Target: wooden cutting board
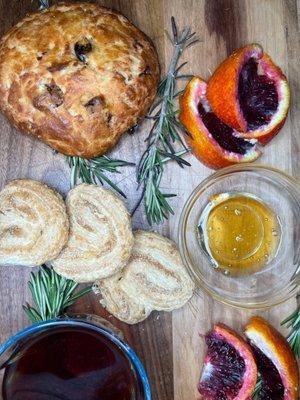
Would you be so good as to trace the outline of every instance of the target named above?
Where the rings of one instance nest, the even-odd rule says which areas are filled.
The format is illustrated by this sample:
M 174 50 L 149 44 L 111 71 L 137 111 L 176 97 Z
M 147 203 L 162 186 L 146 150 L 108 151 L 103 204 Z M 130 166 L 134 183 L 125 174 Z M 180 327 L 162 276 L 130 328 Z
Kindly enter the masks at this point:
M 179 26 L 189 25 L 197 32 L 202 42 L 185 52 L 184 59 L 189 62 L 186 71 L 207 78 L 220 62 L 235 49 L 247 43 L 260 42 L 288 76 L 292 93 L 292 104 L 289 117 L 279 136 L 266 149 L 259 162 L 272 165 L 300 178 L 300 123 L 299 84 L 300 80 L 299 59 L 299 19 L 300 1 L 293 0 L 106 0 L 97 3 L 119 10 L 150 36 L 156 45 L 163 71 L 170 58 L 171 49 L 163 30 L 170 29 L 170 16 L 175 16 Z M 100 306 L 92 294 L 76 305 L 76 311 L 100 314 L 105 316 L 123 331 L 127 340 L 135 349 L 145 365 L 151 380 L 154 400 L 196 400 L 196 389 L 205 350 L 203 340 L 198 336 L 209 329 L 214 321 L 222 321 L 237 329 L 241 328 L 251 313 L 233 309 L 217 303 L 201 291 L 197 291 L 191 302 L 182 309 L 172 313 L 153 313 L 148 320 L 135 326 L 127 326 L 110 317 Z M 19 134 L 5 119 L 0 117 L 0 188 L 11 179 L 28 177 L 41 180 L 65 194 L 69 188 L 69 169 L 63 156 L 53 153 L 51 149 L 37 140 Z M 22 311 L 22 304 L 30 298 L 27 286 L 30 270 L 10 267 L 0 269 L 0 343 L 19 330 L 29 324 Z M 188 159 L 193 166 L 182 170 L 175 165 L 168 164 L 163 183 L 164 188 L 179 195 L 171 201 L 176 214 L 162 226 L 154 227 L 160 232 L 177 240 L 178 221 L 182 207 L 193 188 L 212 172 L 190 155 Z M 0 28 L 3 33 L 28 12 L 37 10 L 37 0 L 0 0 Z M 137 161 L 144 148 L 144 139 L 147 134 L 147 124 L 143 124 L 136 134 L 126 136 L 111 155 L 130 161 Z M 128 196 L 127 203 L 130 210 L 137 197 L 134 168 L 123 169 L 121 175 L 113 177 Z M 296 300 L 292 299 L 284 304 L 262 314 L 278 327 L 281 320 L 295 308 Z M 142 208 L 135 216 L 133 222 L 135 228 L 149 228 Z

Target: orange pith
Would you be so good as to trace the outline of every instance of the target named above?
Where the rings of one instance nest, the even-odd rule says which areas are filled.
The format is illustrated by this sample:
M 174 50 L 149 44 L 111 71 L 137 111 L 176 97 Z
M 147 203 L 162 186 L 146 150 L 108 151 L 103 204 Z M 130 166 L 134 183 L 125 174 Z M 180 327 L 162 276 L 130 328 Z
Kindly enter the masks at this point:
M 180 121 L 190 133 L 191 137 L 187 140 L 197 158 L 209 167 L 216 169 L 220 168 L 241 162 L 250 162 L 255 160 L 260 156 L 260 152 L 255 146 L 244 154 L 235 153 L 224 150 L 216 141 L 208 131 L 202 121 L 197 108 L 200 100 L 206 98 L 206 91 L 207 85 L 205 81 L 199 77 L 194 77 L 188 84 L 180 100 Z
M 225 123 L 243 134 L 240 135 L 247 138 L 256 138 L 263 144 L 269 142 L 278 132 L 284 123 L 289 109 L 290 97 L 289 87 L 285 76 L 281 70 L 263 50 L 261 46 L 257 44 L 250 44 L 235 51 L 231 56 L 224 60 L 216 70 L 208 82 L 207 93 L 207 98 L 211 106 L 214 113 Z M 278 109 L 271 119 L 270 123 L 262 126 L 254 130 L 247 132 L 247 122 L 244 117 L 239 104 L 238 93 L 239 76 L 244 63 L 253 57 L 258 62 L 261 69 L 267 76 L 274 80 L 279 97 Z
M 245 333 L 252 343 L 262 351 L 273 363 L 277 369 L 282 380 L 282 382 L 285 388 L 284 396 L 284 400 L 298 400 L 299 380 L 298 366 L 294 355 L 287 341 L 277 330 L 261 317 L 252 317 L 250 320 L 245 329 Z

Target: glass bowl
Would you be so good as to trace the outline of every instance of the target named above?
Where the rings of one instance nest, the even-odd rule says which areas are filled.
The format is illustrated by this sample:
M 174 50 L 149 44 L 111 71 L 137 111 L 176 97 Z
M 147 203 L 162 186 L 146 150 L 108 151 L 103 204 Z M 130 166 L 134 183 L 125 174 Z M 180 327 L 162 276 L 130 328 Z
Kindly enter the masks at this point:
M 182 258 L 197 286 L 204 290 L 220 302 L 236 307 L 252 309 L 267 308 L 278 304 L 299 293 L 300 269 L 300 182 L 294 178 L 281 171 L 268 166 L 247 164 L 241 164 L 225 168 L 216 172 L 203 181 L 192 193 L 184 206 L 179 223 L 179 245 Z M 200 244 L 198 230 L 200 215 L 209 202 L 211 196 L 226 192 L 246 192 L 258 197 L 270 207 L 277 215 L 281 224 L 282 234 L 281 240 L 275 257 L 260 271 L 247 276 L 236 277 L 223 274 L 215 269 Z

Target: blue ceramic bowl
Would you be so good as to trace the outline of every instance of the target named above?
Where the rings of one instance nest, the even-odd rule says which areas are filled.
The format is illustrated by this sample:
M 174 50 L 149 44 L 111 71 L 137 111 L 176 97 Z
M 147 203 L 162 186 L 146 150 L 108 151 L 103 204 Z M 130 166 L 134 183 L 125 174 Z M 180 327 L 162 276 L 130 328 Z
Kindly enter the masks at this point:
M 71 318 L 67 318 L 62 318 L 54 320 L 51 320 L 35 324 L 17 333 L 5 342 L 0 348 L 0 369 L 5 368 L 5 365 L 10 361 L 11 357 L 15 357 L 21 344 L 32 336 L 58 326 L 80 327 L 92 329 L 112 342 L 125 354 L 136 374 L 137 380 L 141 383 L 143 391 L 143 400 L 151 400 L 152 398 L 149 380 L 146 372 L 141 362 L 131 347 L 120 338 L 118 334 L 104 324 L 93 322 L 92 318 L 89 319 L 81 317 Z

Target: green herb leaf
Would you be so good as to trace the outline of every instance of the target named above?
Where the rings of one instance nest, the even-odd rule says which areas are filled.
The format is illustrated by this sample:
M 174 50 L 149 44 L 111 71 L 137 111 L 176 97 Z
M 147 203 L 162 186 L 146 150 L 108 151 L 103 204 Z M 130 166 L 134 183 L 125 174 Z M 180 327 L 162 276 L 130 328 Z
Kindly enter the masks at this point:
M 53 269 L 43 264 L 36 273 L 31 273 L 31 277 L 28 283 L 33 299 L 35 308 L 27 303 L 23 305 L 23 309 L 32 323 L 34 323 L 57 318 L 63 314 L 67 307 L 75 303 L 76 300 L 88 293 L 93 289 L 88 287 L 76 292 L 78 285 L 77 283 L 69 279 L 64 278 L 56 273 Z
M 287 339 L 296 357 L 300 358 L 300 307 L 298 307 L 291 315 L 282 322 L 282 325 L 284 325 L 291 330 L 287 337 Z
M 88 160 L 80 157 L 72 156 L 67 156 L 67 160 L 71 169 L 70 184 L 72 188 L 80 181 L 85 183 L 94 184 L 99 184 L 103 185 L 105 181 L 109 186 L 121 195 L 126 198 L 126 196 L 122 190 L 111 180 L 106 176 L 105 172 L 114 173 L 119 173 L 118 168 L 126 166 L 133 166 L 136 164 L 125 161 L 113 159 L 107 156 L 101 156 Z
M 262 389 L 262 380 L 260 375 L 258 375 L 258 377 L 256 385 L 252 396 L 252 400 L 258 400 L 260 395 L 260 393 Z
M 150 110 L 149 119 L 154 121 L 146 141 L 147 147 L 138 164 L 137 177 L 138 186 L 143 188 L 141 197 L 132 211 L 132 216 L 141 203 L 144 197 L 145 209 L 147 218 L 150 225 L 154 223 L 161 223 L 170 216 L 173 212 L 172 208 L 167 199 L 176 195 L 163 193 L 160 185 L 164 170 L 164 166 L 166 162 L 173 160 L 181 167 L 190 166 L 190 164 L 182 158 L 189 150 L 185 145 L 180 135 L 185 130 L 177 119 L 178 110 L 176 108 L 176 100 L 182 92 L 177 90 L 177 80 L 182 79 L 185 75 L 179 75 L 179 71 L 187 64 L 185 62 L 179 65 L 179 61 L 184 49 L 196 42 L 195 33 L 191 33 L 190 28 L 185 28 L 180 32 L 173 17 L 171 18 L 172 35 L 167 32 L 167 36 L 170 40 L 173 46 L 173 54 L 166 77 L 160 82 L 157 93 L 157 98 Z M 175 149 L 179 144 L 179 148 Z

